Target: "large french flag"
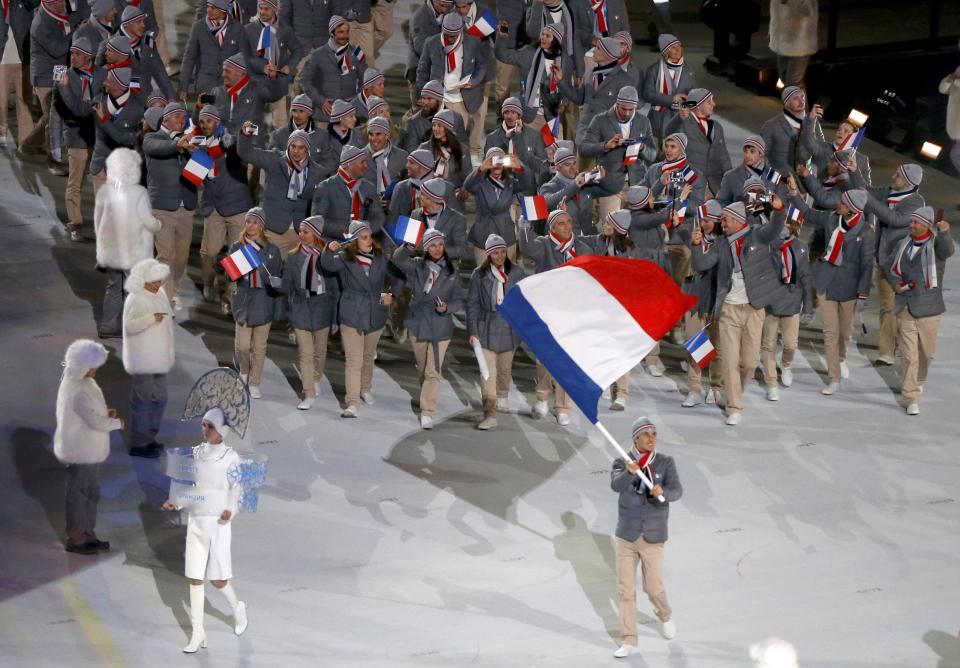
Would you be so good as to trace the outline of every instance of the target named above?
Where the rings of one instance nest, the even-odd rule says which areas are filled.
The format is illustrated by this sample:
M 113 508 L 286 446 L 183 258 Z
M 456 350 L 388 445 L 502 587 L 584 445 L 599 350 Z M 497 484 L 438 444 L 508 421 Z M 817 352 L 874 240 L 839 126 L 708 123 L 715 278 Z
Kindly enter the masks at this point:
M 697 301 L 696 297 L 683 294 L 667 273 L 651 261 L 589 255 L 580 257 L 555 269 L 526 278 L 508 293 L 498 309 L 591 422 L 598 423 L 597 404 L 603 390 L 639 363 Z
M 198 187 L 202 186 L 204 180 L 214 167 L 215 159 L 204 150 L 198 149 L 191 155 L 190 159 L 183 169 L 182 172 L 183 177 Z
M 394 226 L 387 225 L 387 230 L 391 237 L 399 246 L 408 243 L 415 246 L 419 244 L 425 229 L 424 222 L 405 216 L 400 216 Z
M 249 273 L 261 264 L 261 258 L 255 249 L 248 244 L 241 244 L 239 249 L 220 261 L 231 281 L 236 281 Z
M 536 196 L 518 197 L 524 218 L 529 221 L 534 220 L 546 220 L 549 214 L 548 206 L 545 197 L 541 195 Z
M 492 34 L 495 30 L 497 24 L 497 20 L 491 11 L 487 10 L 484 14 L 475 21 L 471 26 L 467 28 L 466 32 L 474 37 L 484 38 Z

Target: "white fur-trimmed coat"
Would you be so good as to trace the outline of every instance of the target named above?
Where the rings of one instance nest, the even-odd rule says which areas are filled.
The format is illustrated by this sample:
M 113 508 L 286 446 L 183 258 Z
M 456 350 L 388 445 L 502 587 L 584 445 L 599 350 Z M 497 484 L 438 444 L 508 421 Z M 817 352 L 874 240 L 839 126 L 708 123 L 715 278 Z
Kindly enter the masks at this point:
M 165 374 L 170 372 L 174 363 L 174 335 L 172 313 L 168 299 L 162 287 L 156 294 L 142 288 L 130 292 L 125 300 L 123 314 L 123 329 L 122 358 L 125 370 L 130 374 Z M 163 313 L 167 315 L 158 323 L 154 317 L 155 313 Z
M 128 270 L 139 261 L 153 257 L 154 234 L 161 229 L 161 223 L 153 215 L 147 190 L 140 183 L 140 172 L 139 155 L 128 149 L 117 149 L 106 158 L 108 181 L 96 194 L 94 218 L 97 263 L 102 267 L 120 270 Z
M 106 460 L 110 450 L 109 431 L 122 428 L 119 419 L 109 417 L 105 399 L 99 386 L 93 378 L 79 377 L 68 372 L 64 374 L 58 393 L 56 411 L 57 426 L 54 435 L 54 453 L 59 460 L 66 464 L 96 464 Z
M 939 92 L 948 96 L 946 123 L 946 128 L 948 136 L 955 141 L 960 141 L 960 68 L 959 66 L 953 74 L 953 78 L 945 77 L 941 82 L 939 86 Z
M 769 40 L 769 48 L 778 55 L 792 57 L 814 55 L 818 49 L 818 7 L 817 0 L 771 0 L 770 5 Z

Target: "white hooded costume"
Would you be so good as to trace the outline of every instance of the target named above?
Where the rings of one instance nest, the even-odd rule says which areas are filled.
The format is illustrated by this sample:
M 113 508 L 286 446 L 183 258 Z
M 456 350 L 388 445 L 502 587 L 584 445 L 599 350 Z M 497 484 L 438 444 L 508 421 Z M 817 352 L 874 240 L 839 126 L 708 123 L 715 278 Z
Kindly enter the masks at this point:
M 119 148 L 112 151 L 106 160 L 107 183 L 96 194 L 94 218 L 97 264 L 102 267 L 125 271 L 141 260 L 153 257 L 154 235 L 161 227 L 161 222 L 153 215 L 147 190 L 140 184 L 142 159 L 134 150 Z
M 145 289 L 145 283 L 164 281 L 170 273 L 168 266 L 151 258 L 136 263 L 131 270 L 125 286 L 128 293 L 124 305 L 122 355 L 124 367 L 128 374 L 168 374 L 174 365 L 174 342 L 173 315 L 167 296 L 162 286 L 155 294 Z M 154 316 L 161 312 L 167 316 L 158 322 Z

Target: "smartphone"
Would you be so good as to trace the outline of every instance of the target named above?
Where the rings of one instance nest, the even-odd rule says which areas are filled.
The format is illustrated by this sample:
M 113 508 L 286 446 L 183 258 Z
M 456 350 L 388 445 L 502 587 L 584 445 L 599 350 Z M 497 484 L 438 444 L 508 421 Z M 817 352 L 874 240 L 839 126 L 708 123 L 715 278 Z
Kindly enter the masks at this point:
M 53 78 L 54 82 L 58 81 L 62 75 L 66 73 L 69 68 L 65 65 L 58 64 L 53 66 Z

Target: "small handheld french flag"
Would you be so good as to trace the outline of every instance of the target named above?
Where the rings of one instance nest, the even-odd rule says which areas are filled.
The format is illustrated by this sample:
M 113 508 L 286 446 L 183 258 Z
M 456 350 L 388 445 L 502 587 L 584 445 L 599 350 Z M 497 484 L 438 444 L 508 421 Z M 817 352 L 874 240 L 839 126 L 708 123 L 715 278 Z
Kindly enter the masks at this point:
M 627 147 L 623 163 L 626 166 L 631 166 L 637 162 L 643 147 L 643 143 L 637 142 Z
M 858 148 L 865 134 L 865 125 L 858 130 L 858 131 L 847 136 L 838 148 L 837 151 L 850 150 L 856 151 Z
M 716 351 L 708 336 L 705 328 L 683 343 L 683 345 L 693 360 L 702 369 L 706 368 L 716 356 Z
M 497 23 L 496 19 L 491 11 L 487 10 L 482 16 L 477 19 L 471 26 L 467 28 L 466 32 L 474 37 L 484 38 L 490 35 L 495 31 L 495 27 Z
M 395 225 L 387 226 L 387 230 L 393 240 L 399 245 L 406 243 L 416 246 L 420 243 L 425 227 L 423 222 L 406 216 L 400 216 Z
M 253 247 L 248 244 L 241 244 L 240 248 L 236 251 L 223 259 L 220 262 L 229 277 L 231 281 L 236 281 L 249 273 L 258 267 L 261 263 L 261 259 L 258 253 Z
M 786 218 L 788 222 L 795 222 L 799 226 L 803 225 L 804 218 L 803 214 L 801 210 L 795 206 L 792 205 L 787 208 Z
M 519 200 L 523 216 L 528 220 L 546 220 L 549 214 L 547 203 L 545 197 L 540 194 L 535 196 L 518 198 Z
M 215 165 L 215 159 L 204 150 L 196 150 L 182 170 L 182 176 L 198 187 L 202 185 L 204 180 Z
M 549 146 L 553 145 L 560 138 L 561 126 L 560 116 L 558 115 L 552 120 L 543 125 L 540 130 L 544 145 Z

